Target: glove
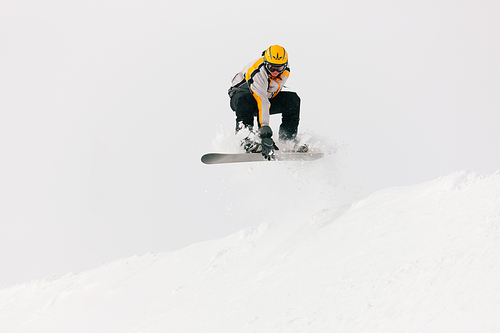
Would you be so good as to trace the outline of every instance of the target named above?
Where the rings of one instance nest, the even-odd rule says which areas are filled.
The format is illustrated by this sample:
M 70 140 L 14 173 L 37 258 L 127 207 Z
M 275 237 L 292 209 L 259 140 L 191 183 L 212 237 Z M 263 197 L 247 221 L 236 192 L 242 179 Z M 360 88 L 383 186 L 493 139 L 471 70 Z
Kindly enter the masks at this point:
M 261 138 L 262 155 L 263 155 L 265 159 L 270 160 L 274 160 L 275 158 L 275 150 L 278 150 L 278 148 L 275 144 L 272 138 L 271 138 L 273 133 L 271 128 L 268 126 L 262 126 L 259 130 L 259 134 Z
M 262 152 L 262 156 L 263 154 L 264 158 L 270 161 L 275 159 L 275 148 L 277 148 L 272 138 L 263 138 L 261 142 Z
M 262 138 L 271 138 L 273 134 L 273 132 L 271 128 L 267 125 L 260 127 L 259 132 L 259 136 Z

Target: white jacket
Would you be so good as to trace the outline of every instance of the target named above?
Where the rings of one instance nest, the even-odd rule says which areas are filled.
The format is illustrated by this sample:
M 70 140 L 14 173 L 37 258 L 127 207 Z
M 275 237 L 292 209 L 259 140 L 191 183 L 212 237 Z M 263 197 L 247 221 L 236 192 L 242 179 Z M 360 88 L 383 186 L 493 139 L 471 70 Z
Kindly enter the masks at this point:
M 230 96 L 232 92 L 243 89 L 247 89 L 247 85 L 257 102 L 258 108 L 258 117 L 259 125 L 262 126 L 269 125 L 270 117 L 269 109 L 270 107 L 270 99 L 276 96 L 280 92 L 288 78 L 290 73 L 290 70 L 288 66 L 278 77 L 273 77 L 266 71 L 263 58 L 259 58 L 245 66 L 242 71 L 236 74 L 232 80 L 231 88 L 229 90 Z

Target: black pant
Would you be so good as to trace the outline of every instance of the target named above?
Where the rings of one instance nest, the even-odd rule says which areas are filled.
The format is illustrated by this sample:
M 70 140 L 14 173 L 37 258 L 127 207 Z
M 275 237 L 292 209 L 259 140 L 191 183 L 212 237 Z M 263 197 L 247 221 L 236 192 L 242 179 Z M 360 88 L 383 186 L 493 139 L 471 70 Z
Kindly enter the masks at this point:
M 283 91 L 270 100 L 270 115 L 282 113 L 282 121 L 279 132 L 279 138 L 282 140 L 290 140 L 295 138 L 298 128 L 300 113 L 300 98 L 295 92 Z M 236 117 L 237 131 L 238 129 L 238 125 L 241 121 L 245 126 L 254 126 L 254 118 L 259 115 L 257 102 L 250 91 L 237 91 L 231 96 L 230 105 L 232 109 L 236 113 Z

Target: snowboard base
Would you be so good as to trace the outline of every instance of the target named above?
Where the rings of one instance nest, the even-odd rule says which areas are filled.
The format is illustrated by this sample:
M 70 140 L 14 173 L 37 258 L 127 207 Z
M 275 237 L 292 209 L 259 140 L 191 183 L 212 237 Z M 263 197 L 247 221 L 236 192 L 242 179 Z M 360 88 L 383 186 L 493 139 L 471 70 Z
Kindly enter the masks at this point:
M 252 162 L 256 162 L 267 161 L 261 153 L 208 153 L 201 156 L 201 161 L 205 164 L 214 164 L 233 163 Z M 304 153 L 294 152 L 279 152 L 279 151 L 275 153 L 275 160 L 271 161 L 311 161 L 319 159 L 323 157 L 323 153 L 315 152 L 308 152 Z

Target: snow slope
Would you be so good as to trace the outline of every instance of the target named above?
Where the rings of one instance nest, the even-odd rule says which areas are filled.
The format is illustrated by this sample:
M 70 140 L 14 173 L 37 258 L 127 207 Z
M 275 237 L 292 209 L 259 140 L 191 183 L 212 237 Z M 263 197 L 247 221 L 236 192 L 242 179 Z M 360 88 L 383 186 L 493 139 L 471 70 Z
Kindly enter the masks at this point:
M 301 200 L 307 201 L 321 194 L 308 191 L 315 188 L 321 189 L 309 168 L 318 170 L 316 165 L 279 167 L 285 177 L 295 175 L 305 196 L 294 200 L 286 198 L 296 216 L 267 215 L 265 210 L 259 212 L 262 223 L 221 239 L 199 243 L 171 253 L 150 254 L 116 261 L 87 272 L 66 275 L 53 281 L 39 281 L 0 290 L 0 332 L 338 332 L 500 332 L 500 264 L 500 173 L 485 175 L 462 171 L 414 186 L 385 189 L 347 206 L 332 201 L 330 206 L 310 214 L 307 207 L 300 205 Z M 262 176 L 278 166 L 266 164 L 249 168 L 247 176 Z

